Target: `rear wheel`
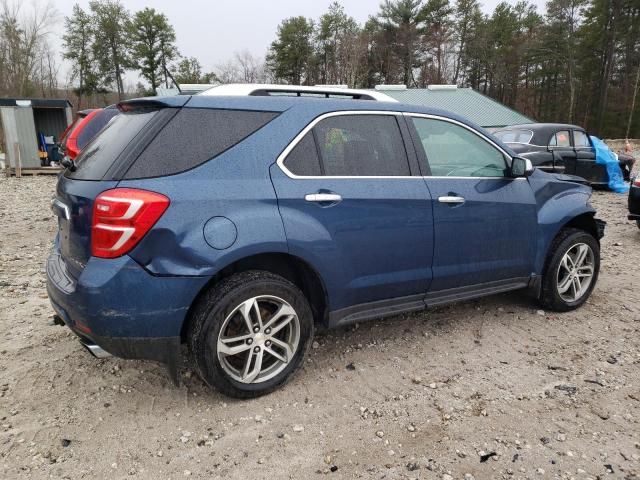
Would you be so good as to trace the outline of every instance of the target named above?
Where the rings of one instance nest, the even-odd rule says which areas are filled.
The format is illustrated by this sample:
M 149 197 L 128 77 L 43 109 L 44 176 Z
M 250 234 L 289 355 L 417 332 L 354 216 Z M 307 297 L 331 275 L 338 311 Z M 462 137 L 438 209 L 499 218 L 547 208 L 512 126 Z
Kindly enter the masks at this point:
M 188 341 L 195 360 L 198 373 L 207 384 L 227 395 L 239 398 L 252 398 L 271 392 L 286 382 L 302 364 L 303 358 L 313 334 L 313 317 L 307 300 L 296 286 L 282 277 L 264 271 L 250 271 L 234 275 L 222 281 L 201 299 L 194 311 Z
M 558 311 L 569 311 L 582 305 L 590 295 L 596 283 L 599 271 L 600 261 L 600 252 L 598 243 L 594 237 L 585 231 L 574 229 L 564 229 L 554 241 L 550 249 L 545 267 L 540 301 L 547 308 Z

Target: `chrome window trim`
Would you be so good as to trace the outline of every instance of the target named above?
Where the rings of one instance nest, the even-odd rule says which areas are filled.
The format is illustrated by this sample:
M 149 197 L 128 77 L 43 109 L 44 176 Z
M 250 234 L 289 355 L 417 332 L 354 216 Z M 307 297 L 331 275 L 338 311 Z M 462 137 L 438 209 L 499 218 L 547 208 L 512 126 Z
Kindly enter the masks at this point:
M 488 137 L 461 122 L 449 118 L 436 115 L 393 111 L 379 110 L 345 111 L 326 112 L 312 120 L 302 131 L 298 133 L 277 158 L 276 163 L 282 172 L 291 179 L 304 180 L 333 179 L 418 179 L 475 179 L 479 180 L 486 179 L 508 179 L 512 180 L 527 179 L 523 177 L 512 178 L 507 176 L 485 176 L 473 177 L 467 176 L 463 177 L 453 176 L 423 176 L 419 175 L 403 176 L 333 176 L 329 175 L 311 176 L 307 176 L 297 175 L 290 171 L 284 164 L 286 158 L 308 132 L 314 128 L 319 122 L 325 119 L 337 116 L 356 115 L 378 115 L 401 116 L 413 116 L 423 118 L 430 118 L 456 124 L 465 128 L 474 133 L 491 144 L 510 160 L 513 158 L 508 153 L 492 140 Z M 505 162 L 507 169 L 508 164 Z
M 289 178 L 296 179 L 411 179 L 416 178 L 420 179 L 423 177 L 417 176 L 333 176 L 329 175 L 311 176 L 305 176 L 297 175 L 290 171 L 284 164 L 284 162 L 289 153 L 293 150 L 306 134 L 311 130 L 321 121 L 325 119 L 337 116 L 356 115 L 386 115 L 395 117 L 402 114 L 402 112 L 390 111 L 381 111 L 375 110 L 359 111 L 341 111 L 329 112 L 321 115 L 312 120 L 289 144 L 278 157 L 276 162 L 279 167 Z

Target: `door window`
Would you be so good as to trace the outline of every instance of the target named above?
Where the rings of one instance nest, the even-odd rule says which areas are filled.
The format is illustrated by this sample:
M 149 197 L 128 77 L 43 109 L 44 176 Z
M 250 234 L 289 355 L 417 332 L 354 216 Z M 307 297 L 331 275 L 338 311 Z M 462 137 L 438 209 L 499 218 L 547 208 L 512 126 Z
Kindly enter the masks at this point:
M 340 115 L 327 118 L 321 121 L 314 127 L 313 131 L 316 137 L 325 176 L 411 176 L 407 155 L 396 118 L 391 115 Z
M 571 147 L 569 134 L 569 130 L 563 130 L 555 133 L 551 138 L 549 144 L 550 147 Z
M 284 164 L 287 169 L 295 175 L 300 176 L 320 176 L 322 172 L 319 158 L 312 132 L 308 132 L 297 144 L 291 151 L 285 159 Z
M 478 135 L 466 128 L 453 123 L 441 120 L 414 117 L 412 120 L 426 155 L 432 176 L 473 177 L 501 177 L 506 175 L 506 162 L 502 152 Z
M 589 147 L 591 146 L 589 140 L 589 139 L 585 132 L 578 130 L 574 130 L 574 144 L 576 148 L 580 148 Z

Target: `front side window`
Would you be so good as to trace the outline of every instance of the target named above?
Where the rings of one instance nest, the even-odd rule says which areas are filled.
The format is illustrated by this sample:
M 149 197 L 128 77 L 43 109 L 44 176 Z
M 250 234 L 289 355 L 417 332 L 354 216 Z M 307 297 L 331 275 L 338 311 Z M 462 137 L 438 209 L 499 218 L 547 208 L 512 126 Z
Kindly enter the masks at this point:
M 562 130 L 557 132 L 552 136 L 548 146 L 555 147 L 571 147 L 570 141 L 569 132 L 568 130 Z
M 580 148 L 589 147 L 591 146 L 588 137 L 585 132 L 577 130 L 574 130 L 574 144 L 576 148 Z
M 431 172 L 431 176 L 480 177 L 501 177 L 506 175 L 506 162 L 502 152 L 478 135 L 466 128 L 453 123 L 441 120 L 414 117 L 412 120 L 425 153 Z
M 340 115 L 327 118 L 321 121 L 314 127 L 313 132 L 316 138 L 325 176 L 409 176 L 410 172 L 407 155 L 396 118 L 390 115 Z

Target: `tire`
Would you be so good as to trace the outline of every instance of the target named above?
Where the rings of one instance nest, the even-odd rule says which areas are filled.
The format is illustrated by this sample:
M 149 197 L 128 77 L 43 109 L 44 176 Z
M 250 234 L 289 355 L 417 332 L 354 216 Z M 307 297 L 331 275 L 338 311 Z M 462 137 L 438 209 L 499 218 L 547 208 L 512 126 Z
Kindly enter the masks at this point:
M 230 397 L 241 398 L 253 398 L 270 393 L 287 382 L 300 367 L 313 337 L 314 325 L 312 311 L 306 298 L 294 284 L 279 276 L 263 271 L 247 271 L 226 278 L 205 294 L 194 308 L 187 339 L 199 376 L 211 387 Z M 257 334 L 249 329 L 249 322 L 258 330 Z M 269 320 L 274 320 L 272 333 Z M 275 316 L 275 311 L 283 314 Z M 258 372 L 258 361 L 261 368 Z
M 599 272 L 600 260 L 600 251 L 599 244 L 593 236 L 585 231 L 572 228 L 568 228 L 561 231 L 554 240 L 549 250 L 543 274 L 540 302 L 546 308 L 554 311 L 563 312 L 578 308 L 587 300 L 596 284 Z M 584 252 L 583 246 L 587 247 L 584 266 L 591 260 L 591 275 L 588 285 L 584 285 L 588 270 L 586 266 L 573 270 L 573 277 L 578 277 L 578 283 L 571 279 L 572 260 L 580 260 L 578 252 Z M 569 259 L 565 265 L 564 258 L 569 253 Z M 562 292 L 568 284 L 568 290 Z M 579 290 L 576 285 L 581 285 Z
M 639 229 L 640 229 L 640 220 L 636 220 L 636 223 Z

